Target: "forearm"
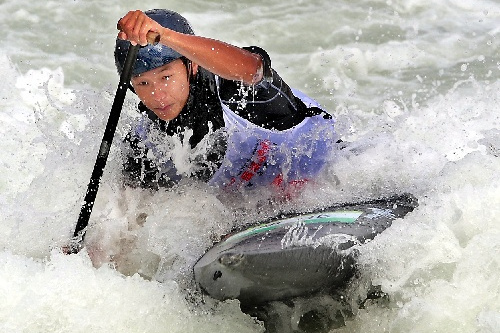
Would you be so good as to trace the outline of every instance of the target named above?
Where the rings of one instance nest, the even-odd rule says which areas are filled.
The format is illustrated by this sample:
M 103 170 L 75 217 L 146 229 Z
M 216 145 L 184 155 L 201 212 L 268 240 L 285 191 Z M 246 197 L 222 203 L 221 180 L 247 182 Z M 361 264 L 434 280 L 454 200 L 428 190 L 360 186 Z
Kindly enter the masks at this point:
M 160 34 L 160 43 L 173 49 L 200 66 L 226 79 L 241 81 L 249 85 L 258 82 L 262 77 L 263 62 L 260 56 L 237 47 L 220 41 L 199 36 L 184 34 L 165 28 L 138 10 L 127 13 L 118 23 L 118 26 L 121 31 L 118 35 L 119 38 L 143 45 L 147 44 L 147 37 L 149 33 Z
M 175 50 L 200 66 L 226 79 L 242 81 L 249 85 L 258 82 L 262 77 L 262 60 L 259 55 L 250 52 L 232 45 L 216 40 L 199 36 L 182 34 L 165 28 L 160 31 L 160 43 L 161 43 Z

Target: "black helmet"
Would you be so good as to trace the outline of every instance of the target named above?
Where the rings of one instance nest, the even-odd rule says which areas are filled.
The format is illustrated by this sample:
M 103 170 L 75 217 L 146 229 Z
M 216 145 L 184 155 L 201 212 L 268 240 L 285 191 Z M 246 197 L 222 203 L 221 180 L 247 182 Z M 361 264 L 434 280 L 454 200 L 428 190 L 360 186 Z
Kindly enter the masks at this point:
M 164 65 L 174 60 L 181 58 L 181 54 L 166 46 L 161 44 L 153 45 L 148 45 L 140 48 L 132 74 L 134 76 Z M 145 12 L 146 15 L 157 22 L 162 26 L 181 33 L 195 35 L 188 21 L 182 16 L 174 11 L 163 9 L 153 9 Z M 122 40 L 117 38 L 115 49 L 115 63 L 119 74 L 121 75 L 130 44 L 129 41 Z

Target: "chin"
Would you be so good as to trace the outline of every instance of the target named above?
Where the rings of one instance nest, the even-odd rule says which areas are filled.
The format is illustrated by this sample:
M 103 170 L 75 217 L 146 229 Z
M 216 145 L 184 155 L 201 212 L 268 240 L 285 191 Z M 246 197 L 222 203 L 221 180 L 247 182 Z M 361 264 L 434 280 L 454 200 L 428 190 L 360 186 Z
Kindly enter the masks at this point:
M 158 117 L 159 118 L 164 121 L 169 121 L 175 118 L 179 115 L 180 112 L 176 113 L 170 113 L 172 112 L 167 113 L 155 112 L 155 113 Z
M 161 116 L 157 114 L 158 118 L 164 121 L 169 121 L 175 118 L 173 117 L 171 117 Z

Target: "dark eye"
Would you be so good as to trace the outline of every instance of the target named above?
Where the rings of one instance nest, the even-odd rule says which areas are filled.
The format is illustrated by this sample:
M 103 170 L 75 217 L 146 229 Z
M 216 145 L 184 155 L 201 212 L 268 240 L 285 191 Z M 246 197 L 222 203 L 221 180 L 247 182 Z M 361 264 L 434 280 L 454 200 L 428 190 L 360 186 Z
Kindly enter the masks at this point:
M 148 82 L 146 81 L 142 81 L 135 83 L 140 86 L 144 86 L 148 85 Z
M 163 79 L 168 81 L 170 79 L 171 75 L 167 75 L 163 76 Z

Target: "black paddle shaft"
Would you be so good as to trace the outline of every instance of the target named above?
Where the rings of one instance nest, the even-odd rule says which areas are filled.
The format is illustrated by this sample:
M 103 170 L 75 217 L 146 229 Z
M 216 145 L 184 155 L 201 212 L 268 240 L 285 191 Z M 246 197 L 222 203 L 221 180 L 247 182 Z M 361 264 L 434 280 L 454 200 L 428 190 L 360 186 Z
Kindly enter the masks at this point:
M 131 45 L 127 54 L 123 70 L 108 120 L 100 147 L 85 197 L 76 226 L 71 243 L 71 252 L 75 253 L 79 251 L 84 238 L 86 230 L 96 197 L 100 183 L 110 150 L 128 87 L 129 86 L 133 68 L 140 46 L 138 45 L 133 46 Z

